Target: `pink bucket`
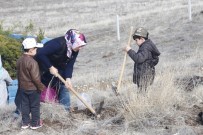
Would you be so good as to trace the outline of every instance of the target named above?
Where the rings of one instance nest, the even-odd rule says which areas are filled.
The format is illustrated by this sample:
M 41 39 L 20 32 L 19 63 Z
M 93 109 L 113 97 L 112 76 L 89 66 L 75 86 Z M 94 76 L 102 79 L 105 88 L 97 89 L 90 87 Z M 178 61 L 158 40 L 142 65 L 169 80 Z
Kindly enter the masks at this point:
M 54 89 L 49 87 L 47 88 L 41 92 L 40 99 L 41 102 L 51 102 L 52 103 L 57 102 L 57 91 Z

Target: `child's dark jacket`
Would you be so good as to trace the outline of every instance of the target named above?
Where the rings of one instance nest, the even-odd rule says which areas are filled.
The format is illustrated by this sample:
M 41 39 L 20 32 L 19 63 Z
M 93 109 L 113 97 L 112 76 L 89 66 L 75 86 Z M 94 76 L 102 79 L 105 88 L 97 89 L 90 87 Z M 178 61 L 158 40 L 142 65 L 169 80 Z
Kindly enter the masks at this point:
M 139 83 L 140 79 L 141 78 L 145 77 L 154 78 L 155 74 L 155 68 L 154 66 L 158 63 L 159 59 L 160 52 L 159 51 L 153 42 L 149 39 L 147 39 L 139 48 L 137 53 L 133 50 L 131 49 L 127 52 L 132 59 L 135 63 L 134 65 L 134 69 L 133 82 L 135 83 Z

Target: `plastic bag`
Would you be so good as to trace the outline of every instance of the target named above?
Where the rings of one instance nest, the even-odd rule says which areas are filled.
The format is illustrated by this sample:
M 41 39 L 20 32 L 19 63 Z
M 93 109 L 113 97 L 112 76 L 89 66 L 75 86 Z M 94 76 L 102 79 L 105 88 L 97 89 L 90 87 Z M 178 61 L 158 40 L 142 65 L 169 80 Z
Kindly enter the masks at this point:
M 81 93 L 80 96 L 91 106 L 92 106 L 91 101 L 91 99 L 89 95 L 85 93 Z M 82 110 L 86 109 L 86 107 L 78 98 L 77 100 L 77 104 L 78 110 Z
M 58 94 L 56 89 L 50 87 L 53 79 L 53 76 L 47 88 L 41 92 L 40 99 L 41 102 L 46 102 L 53 103 L 58 101 Z
M 40 99 L 41 102 L 49 102 L 54 103 L 52 102 L 57 102 L 57 91 L 54 89 L 49 87 L 47 88 L 41 92 Z

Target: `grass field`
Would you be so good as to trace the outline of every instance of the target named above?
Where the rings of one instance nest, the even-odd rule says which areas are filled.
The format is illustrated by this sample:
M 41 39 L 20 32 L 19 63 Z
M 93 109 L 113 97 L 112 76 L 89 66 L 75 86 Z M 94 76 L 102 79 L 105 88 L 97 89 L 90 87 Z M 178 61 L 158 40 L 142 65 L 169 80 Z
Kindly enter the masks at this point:
M 83 113 L 66 113 L 62 106 L 54 104 L 42 104 L 41 111 L 41 117 L 44 121 L 44 127 L 36 131 L 30 130 L 20 130 L 20 126 L 21 118 L 13 122 L 12 112 L 15 108 L 13 105 L 0 109 L 0 134 L 7 135 L 28 135 L 33 134 L 40 135 L 47 134 L 54 135 L 58 134 L 63 135 L 73 134 L 102 135 L 173 135 L 199 135 L 203 134 L 203 129 L 201 123 L 197 121 L 199 112 L 203 111 L 203 87 L 201 84 L 190 91 L 183 90 L 188 83 L 177 83 L 178 80 L 195 76 L 203 76 L 203 4 L 202 0 L 192 1 L 192 21 L 189 21 L 187 0 L 175 0 L 171 1 L 165 0 L 158 0 L 156 1 L 148 0 L 82 0 L 84 1 L 62 0 L 58 1 L 54 0 L 32 0 L 28 1 L 18 0 L 12 1 L 0 1 L 1 8 L 0 20 L 2 20 L 4 28 L 12 28 L 17 33 L 23 33 L 22 29 L 31 21 L 35 27 L 34 35 L 40 27 L 45 31 L 45 36 L 50 37 L 55 37 L 63 35 L 68 29 L 73 28 L 79 29 L 86 35 L 88 44 L 83 50 L 81 50 L 75 65 L 72 81 L 75 89 L 79 92 L 84 92 L 89 94 L 92 98 L 93 107 L 96 108 L 100 101 L 104 100 L 104 105 L 100 119 L 94 119 L 89 117 Z M 119 77 L 124 56 L 123 47 L 127 44 L 131 25 L 135 28 L 141 26 L 146 27 L 149 31 L 149 36 L 156 44 L 161 53 L 160 61 L 156 67 L 156 77 L 154 82 L 144 97 L 137 92 L 137 87 L 132 83 L 133 61 L 128 57 L 125 70 L 119 97 L 115 96 L 111 87 L 111 82 L 117 82 Z M 120 30 L 121 39 L 117 42 L 116 31 L 116 15 L 120 16 Z M 72 93 L 72 107 L 76 106 L 77 98 Z M 130 45 L 136 50 L 138 49 L 133 40 Z

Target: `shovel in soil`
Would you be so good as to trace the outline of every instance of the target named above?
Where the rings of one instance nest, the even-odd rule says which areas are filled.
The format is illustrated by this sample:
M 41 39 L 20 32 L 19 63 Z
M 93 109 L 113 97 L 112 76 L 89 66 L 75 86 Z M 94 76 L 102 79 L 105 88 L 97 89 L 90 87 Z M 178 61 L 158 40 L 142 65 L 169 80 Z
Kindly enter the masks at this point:
M 82 113 L 86 114 L 86 115 L 91 117 L 95 115 L 88 109 L 87 108 L 82 110 L 79 110 L 78 107 L 75 107 L 74 109 L 74 113 L 78 114 L 76 113 Z M 98 108 L 97 106 L 95 110 L 97 115 L 97 117 L 99 113 L 100 115 L 102 110 L 103 110 L 104 100 L 102 100 L 99 104 Z M 100 118 L 100 116 L 99 114 L 99 117 L 96 118 Z
M 114 81 L 112 84 L 112 89 L 113 91 L 116 95 L 117 97 L 119 94 L 119 92 L 121 84 L 124 71 L 126 63 L 127 56 L 127 52 L 125 52 L 124 58 L 121 71 L 120 74 L 117 86 L 116 87 L 116 83 Z M 133 29 L 133 27 L 131 27 L 129 37 L 128 44 L 126 45 L 130 46 L 131 40 Z
M 98 115 L 94 109 L 79 95 L 72 87 L 68 87 L 68 85 L 66 81 L 62 78 L 60 74 L 57 75 L 57 76 L 59 79 L 60 80 L 63 82 L 68 89 L 69 90 L 72 92 L 73 92 L 74 95 L 88 108 L 92 114 L 98 118 L 101 116 L 99 115 Z

